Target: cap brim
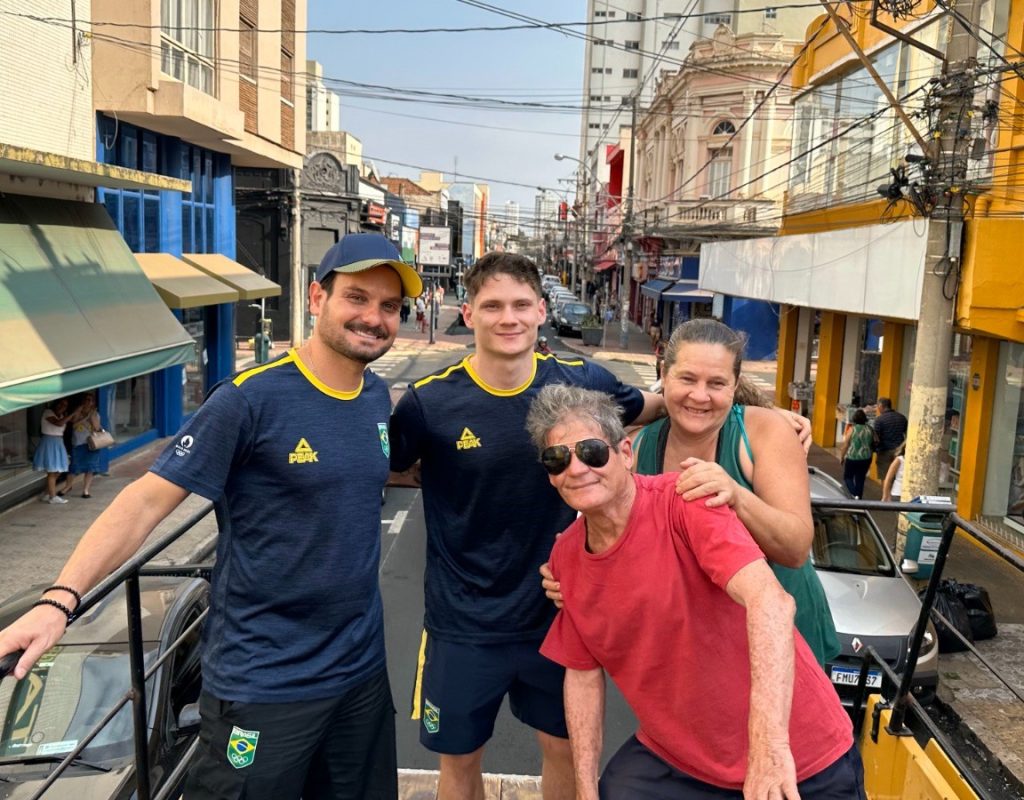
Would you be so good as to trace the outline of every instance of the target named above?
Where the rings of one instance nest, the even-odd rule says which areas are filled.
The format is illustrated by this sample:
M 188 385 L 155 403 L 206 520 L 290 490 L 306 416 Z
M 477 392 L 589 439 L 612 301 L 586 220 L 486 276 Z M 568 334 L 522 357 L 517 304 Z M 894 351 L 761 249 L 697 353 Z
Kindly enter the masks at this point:
M 391 260 L 367 259 L 335 268 L 334 272 L 351 273 L 356 273 L 380 266 L 389 266 L 397 272 L 401 280 L 404 295 L 411 297 L 419 296 L 423 290 L 422 280 L 418 272 L 410 265 L 400 261 Z

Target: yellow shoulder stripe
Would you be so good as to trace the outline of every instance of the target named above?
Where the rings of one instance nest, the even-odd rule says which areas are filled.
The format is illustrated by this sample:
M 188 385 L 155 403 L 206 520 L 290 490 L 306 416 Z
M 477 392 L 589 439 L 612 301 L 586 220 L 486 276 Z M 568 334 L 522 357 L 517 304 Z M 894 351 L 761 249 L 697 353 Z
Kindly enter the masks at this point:
M 553 360 L 561 364 L 569 366 L 583 366 L 585 362 L 582 360 L 572 360 L 572 361 L 559 358 L 552 354 L 537 354 L 537 358 L 540 360 Z
M 450 366 L 439 373 L 428 376 L 413 383 L 414 388 L 419 388 L 435 380 L 442 380 L 448 377 L 455 371 L 465 367 L 465 361 L 461 361 Z
M 293 362 L 294 358 L 293 354 L 290 350 L 287 355 L 281 358 L 266 364 L 245 371 L 236 376 L 232 382 L 237 386 L 241 386 L 245 381 L 254 376 L 267 370 Z

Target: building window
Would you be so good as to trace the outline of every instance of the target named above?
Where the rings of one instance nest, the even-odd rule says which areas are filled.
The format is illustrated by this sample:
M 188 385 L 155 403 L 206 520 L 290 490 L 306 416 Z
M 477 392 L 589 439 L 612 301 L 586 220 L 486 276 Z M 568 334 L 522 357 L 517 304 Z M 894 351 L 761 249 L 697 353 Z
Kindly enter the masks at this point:
M 626 12 L 626 21 L 641 21 L 641 17 L 639 13 L 631 12 Z
M 731 14 L 710 14 L 705 16 L 705 22 L 710 25 L 731 25 Z
M 640 41 L 625 40 L 624 46 L 626 50 L 639 50 Z
M 161 71 L 170 76 L 208 94 L 215 94 L 214 84 L 215 0 L 161 0 Z
M 596 38 L 592 40 L 594 46 L 603 46 L 607 45 L 609 46 L 613 44 L 613 40 L 609 39 L 602 39 Z
M 766 8 L 764 13 L 766 19 L 773 20 L 777 19 L 777 8 L 770 7 Z
M 601 126 L 600 125 L 599 123 L 589 123 L 587 128 L 594 130 L 599 130 Z
M 613 11 L 608 11 L 607 14 L 608 18 L 615 18 L 616 16 L 616 12 L 612 10 Z
M 732 167 L 732 148 L 720 148 L 710 151 L 710 162 L 708 184 L 708 194 L 714 198 L 723 198 L 730 190 Z
M 595 74 L 600 75 L 604 74 L 604 72 L 603 68 L 597 67 L 591 69 L 591 74 Z
M 607 16 L 607 12 L 605 11 L 595 11 L 595 18 L 602 18 Z
M 730 121 L 722 121 L 716 125 L 712 132 L 713 135 L 728 135 L 733 134 L 737 131 L 735 127 Z
M 239 17 L 239 75 L 255 83 L 257 79 L 257 40 L 255 24 L 244 17 Z
M 204 312 L 202 308 L 182 309 L 182 325 L 194 340 L 194 356 L 184 364 L 185 375 L 182 387 L 183 399 L 183 414 L 190 414 L 197 410 L 203 401 L 207 387 L 205 378 L 207 358 Z
M 680 42 L 673 40 L 669 41 L 662 42 L 662 50 L 680 50 Z
M 628 69 L 623 69 L 623 78 L 634 79 L 638 78 L 638 69 Z
M 601 95 L 590 95 L 588 99 L 592 102 L 601 102 Z

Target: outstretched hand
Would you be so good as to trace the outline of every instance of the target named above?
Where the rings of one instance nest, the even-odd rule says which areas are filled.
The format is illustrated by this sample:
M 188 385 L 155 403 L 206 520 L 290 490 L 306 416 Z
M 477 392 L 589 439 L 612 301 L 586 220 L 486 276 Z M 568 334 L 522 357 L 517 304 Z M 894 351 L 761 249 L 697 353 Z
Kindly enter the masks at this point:
M 680 463 L 680 474 L 676 484 L 676 491 L 684 500 L 691 501 L 709 496 L 705 506 L 711 508 L 727 505 L 734 508 L 738 498 L 738 485 L 719 464 L 690 457 Z
M 811 423 L 809 419 L 794 412 L 784 409 L 776 409 L 787 421 L 793 428 L 797 434 L 801 445 L 806 455 L 809 451 L 812 443 L 812 434 Z
M 67 623 L 67 618 L 61 611 L 50 606 L 38 606 L 31 609 L 8 627 L 0 632 L 0 655 L 4 656 L 23 651 L 13 670 L 14 678 L 23 679 L 40 656 L 56 644 L 64 633 Z

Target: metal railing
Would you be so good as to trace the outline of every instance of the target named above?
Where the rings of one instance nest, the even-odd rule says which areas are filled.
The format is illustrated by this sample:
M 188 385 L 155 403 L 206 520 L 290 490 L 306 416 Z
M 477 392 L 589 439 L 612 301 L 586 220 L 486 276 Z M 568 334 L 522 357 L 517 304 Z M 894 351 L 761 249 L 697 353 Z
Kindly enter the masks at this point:
M 137 800 L 164 800 L 185 774 L 198 748 L 198 738 L 188 749 L 180 762 L 165 780 L 162 791 L 153 796 L 150 772 L 149 731 L 147 720 L 146 681 L 156 673 L 181 645 L 187 641 L 203 622 L 206 616 L 206 610 L 180 634 L 147 670 L 144 660 L 140 576 L 195 577 L 209 579 L 210 566 L 197 564 L 162 567 L 145 565 L 207 516 L 213 508 L 212 504 L 206 504 L 175 528 L 159 539 L 143 545 L 137 553 L 85 595 L 70 621 L 70 625 L 124 583 L 125 588 L 128 628 L 130 687 L 112 709 L 78 741 L 76 745 L 50 773 L 30 800 L 36 800 L 44 795 L 127 703 L 132 702 L 133 731 Z M 0 659 L 0 679 L 9 674 L 22 654 L 20 651 Z
M 939 744 L 976 794 L 984 800 L 993 796 L 979 781 L 972 770 L 912 694 L 911 687 L 930 615 L 937 614 L 933 608 L 951 545 L 958 529 L 1024 573 L 1024 559 L 1001 545 L 985 532 L 953 511 L 950 506 L 915 503 L 896 503 L 880 501 L 816 499 L 812 501 L 812 507 L 845 510 L 898 512 L 925 512 L 941 514 L 944 518 L 940 542 L 921 604 L 919 616 L 914 628 L 902 674 L 897 674 L 873 647 L 866 648 L 859 675 L 857 699 L 854 706 L 854 728 L 860 731 L 868 693 L 867 684 L 870 667 L 874 664 L 881 669 L 885 678 L 883 686 L 896 687 L 894 695 L 887 698 L 883 692 L 884 703 L 877 705 L 872 738 L 877 738 L 878 713 L 883 707 L 892 709 L 887 732 L 895 736 L 913 735 L 907 724 L 907 714 L 912 711 L 915 718 Z M 1015 696 L 1024 701 L 1020 693 L 950 624 L 946 625 Z

